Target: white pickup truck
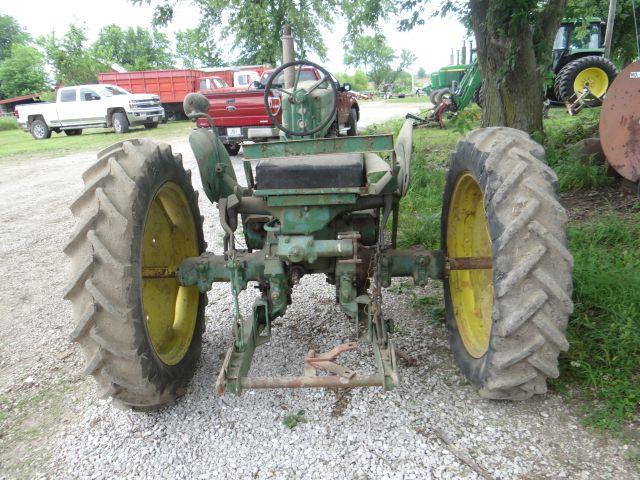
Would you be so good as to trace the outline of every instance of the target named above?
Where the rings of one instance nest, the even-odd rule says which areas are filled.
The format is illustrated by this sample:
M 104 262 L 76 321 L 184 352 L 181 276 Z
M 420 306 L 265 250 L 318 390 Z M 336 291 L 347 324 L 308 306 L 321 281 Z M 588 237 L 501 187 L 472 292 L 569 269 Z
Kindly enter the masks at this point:
M 39 103 L 17 106 L 16 113 L 19 125 L 24 130 L 30 132 L 36 140 L 50 138 L 52 132 L 59 133 L 63 130 L 66 135 L 80 135 L 85 128 L 113 128 L 116 133 L 126 133 L 130 126 L 143 125 L 147 128 L 155 128 L 164 117 L 165 113 L 158 96 L 150 94 L 132 94 L 118 86 L 105 84 L 94 84 L 60 88 L 57 92 L 56 103 Z

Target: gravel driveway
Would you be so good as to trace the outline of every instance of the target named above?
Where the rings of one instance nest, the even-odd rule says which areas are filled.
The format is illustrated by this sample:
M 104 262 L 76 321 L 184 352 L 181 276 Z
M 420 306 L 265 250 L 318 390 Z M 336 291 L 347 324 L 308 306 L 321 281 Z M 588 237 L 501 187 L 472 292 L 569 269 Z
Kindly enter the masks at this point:
M 74 224 L 67 207 L 82 188 L 81 174 L 94 160 L 96 154 L 78 154 L 57 158 L 33 158 L 0 164 L 0 296 L 0 478 L 317 478 L 321 479 L 436 478 L 552 479 L 565 478 L 639 478 L 637 466 L 626 460 L 627 445 L 584 429 L 572 411 L 577 410 L 554 393 L 519 404 L 481 400 L 459 373 L 449 352 L 444 326 L 410 308 L 408 295 L 385 293 L 385 309 L 397 324 L 396 344 L 417 361 L 414 366 L 401 361 L 402 387 L 386 394 L 375 388 L 343 392 L 308 390 L 253 391 L 240 396 L 214 396 L 214 384 L 223 353 L 229 345 L 231 320 L 229 287 L 220 283 L 210 294 L 202 361 L 186 395 L 175 405 L 153 413 L 122 411 L 96 396 L 93 380 L 79 376 L 83 363 L 79 349 L 68 342 L 71 308 L 60 297 L 68 276 L 67 263 L 61 249 Z M 334 292 L 321 276 L 306 277 L 294 291 L 293 304 L 274 328 L 273 341 L 257 350 L 252 373 L 301 374 L 303 356 L 311 347 L 318 352 L 352 338 L 347 320 L 334 304 Z M 209 249 L 221 253 L 220 232 L 213 207 L 200 195 Z M 347 363 L 362 373 L 373 366 L 372 353 L 366 349 L 348 354 Z M 194 186 L 202 191 L 195 163 L 185 138 L 171 142 L 193 171 Z M 282 420 L 302 410 L 306 421 L 289 430 Z M 441 296 L 440 287 L 435 282 L 420 293 Z M 248 312 L 254 292 L 245 292 L 242 305 Z

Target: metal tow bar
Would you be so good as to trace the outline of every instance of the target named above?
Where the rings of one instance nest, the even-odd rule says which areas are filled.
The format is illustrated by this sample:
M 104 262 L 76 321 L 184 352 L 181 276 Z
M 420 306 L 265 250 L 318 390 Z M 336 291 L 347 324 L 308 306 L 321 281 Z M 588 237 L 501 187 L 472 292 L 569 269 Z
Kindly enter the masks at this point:
M 384 386 L 383 376 L 379 374 L 360 376 L 354 371 L 334 362 L 338 356 L 347 351 L 357 350 L 359 344 L 355 342 L 338 345 L 329 351 L 316 355 L 314 351 L 310 350 L 305 358 L 304 376 L 261 377 L 244 377 L 239 380 L 243 389 L 278 388 L 346 388 Z M 318 376 L 318 369 L 329 374 L 324 376 Z

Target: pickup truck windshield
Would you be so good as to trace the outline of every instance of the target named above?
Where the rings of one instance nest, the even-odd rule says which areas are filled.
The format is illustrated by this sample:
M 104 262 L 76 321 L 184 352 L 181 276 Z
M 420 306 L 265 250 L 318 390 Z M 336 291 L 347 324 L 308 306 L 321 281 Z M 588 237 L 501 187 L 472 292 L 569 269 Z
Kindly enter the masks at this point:
M 126 95 L 130 93 L 120 87 L 114 86 L 104 86 L 103 89 L 105 96 L 110 97 L 116 95 Z
M 209 78 L 205 78 L 200 80 L 200 90 L 213 90 L 219 88 L 225 88 L 229 85 L 222 79 L 218 77 L 211 77 Z

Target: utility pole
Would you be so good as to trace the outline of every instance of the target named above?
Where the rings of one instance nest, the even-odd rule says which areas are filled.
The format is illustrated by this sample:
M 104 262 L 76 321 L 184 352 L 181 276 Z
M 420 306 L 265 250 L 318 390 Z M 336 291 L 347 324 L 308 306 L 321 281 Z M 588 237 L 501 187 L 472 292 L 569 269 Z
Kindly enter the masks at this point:
M 605 37 L 604 50 L 604 57 L 609 59 L 611 54 L 611 46 L 614 24 L 617 2 L 617 0 L 610 0 L 609 7 Z

